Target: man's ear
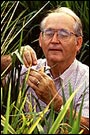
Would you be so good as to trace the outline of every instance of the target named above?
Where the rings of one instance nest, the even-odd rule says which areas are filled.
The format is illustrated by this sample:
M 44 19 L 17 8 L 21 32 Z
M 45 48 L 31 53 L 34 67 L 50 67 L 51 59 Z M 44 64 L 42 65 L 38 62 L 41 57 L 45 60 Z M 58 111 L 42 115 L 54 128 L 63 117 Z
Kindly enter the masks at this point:
M 79 52 L 82 46 L 83 40 L 82 36 L 78 36 L 80 37 L 77 37 L 77 42 L 76 40 L 77 44 L 76 42 L 77 49 L 77 52 Z
M 42 36 L 42 32 L 40 32 L 39 39 L 39 46 L 41 47 Z

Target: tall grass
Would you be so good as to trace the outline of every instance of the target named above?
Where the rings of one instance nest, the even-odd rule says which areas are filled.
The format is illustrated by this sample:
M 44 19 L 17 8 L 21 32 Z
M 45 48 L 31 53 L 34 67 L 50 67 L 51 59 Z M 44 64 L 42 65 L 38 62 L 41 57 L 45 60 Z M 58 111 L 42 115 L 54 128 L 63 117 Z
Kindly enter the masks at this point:
M 70 117 L 68 124 L 66 124 L 67 122 L 67 118 L 66 114 L 72 102 L 75 95 L 79 90 L 81 86 L 76 89 L 73 93 L 71 93 L 70 97 L 67 101 L 63 106 L 63 109 L 59 112 L 55 118 L 55 113 L 56 113 L 53 109 L 53 107 L 50 108 L 51 104 L 55 97 L 54 97 L 46 107 L 45 109 L 40 111 L 41 112 L 36 112 L 36 102 L 33 107 L 31 103 L 32 102 L 29 102 L 31 111 L 29 113 L 25 113 L 24 108 L 24 107 L 26 100 L 26 82 L 30 71 L 30 67 L 25 77 L 23 84 L 21 85 L 18 83 L 19 79 L 16 83 L 16 85 L 12 86 L 13 82 L 15 82 L 16 78 L 12 79 L 12 72 L 8 79 L 8 87 L 9 91 L 8 94 L 6 101 L 7 102 L 6 106 L 2 99 L 3 104 L 2 103 L 2 108 L 1 113 L 2 111 L 1 118 L 1 123 L 2 127 L 3 127 L 1 132 L 4 134 L 9 134 L 7 133 L 16 134 L 22 134 L 42 133 L 53 134 L 57 132 L 62 134 L 66 132 L 65 128 L 67 129 L 67 133 L 77 133 L 75 134 L 79 133 L 81 112 L 84 98 L 84 95 L 83 98 L 82 103 L 80 109 L 78 117 L 78 119 L 74 120 L 74 118 Z M 52 125 L 50 126 L 48 122 L 49 118 L 51 123 L 51 119 L 52 121 Z M 5 90 L 4 89 L 1 100 L 2 98 L 3 99 L 5 95 L 4 95 Z M 14 96 L 17 96 L 17 98 L 13 100 L 12 98 L 13 96 L 14 93 Z M 70 109 L 70 114 L 72 113 L 73 109 L 74 108 Z M 5 113 L 3 113 L 3 109 L 5 108 Z M 63 123 L 63 119 L 66 117 L 65 121 Z M 71 88 L 68 89 L 71 91 Z M 17 90 L 18 90 L 18 94 L 17 95 Z M 74 121 L 71 123 L 69 122 Z M 63 130 L 59 129 L 62 128 Z M 19 77 L 17 78 L 21 79 Z M 46 129 L 43 128 L 46 127 Z M 16 89 L 17 88 L 18 86 L 18 89 Z M 17 75 L 19 76 L 19 74 Z M 14 86 L 14 90 L 13 88 Z M 47 116 L 48 114 L 48 118 Z M 53 117 L 53 121 L 52 119 Z M 46 123 L 47 121 L 47 125 Z M 14 70 L 13 71 L 14 73 Z M 14 75 L 15 77 L 15 74 Z

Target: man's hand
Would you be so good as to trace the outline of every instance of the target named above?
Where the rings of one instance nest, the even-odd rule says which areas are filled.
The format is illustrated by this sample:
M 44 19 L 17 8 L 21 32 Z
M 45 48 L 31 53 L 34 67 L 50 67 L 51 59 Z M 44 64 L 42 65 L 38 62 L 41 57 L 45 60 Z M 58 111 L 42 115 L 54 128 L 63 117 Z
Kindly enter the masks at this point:
M 41 100 L 47 104 L 49 103 L 52 98 L 56 95 L 57 95 L 55 98 L 53 104 L 54 102 L 53 106 L 54 104 L 54 109 L 57 111 L 59 111 L 60 108 L 63 103 L 62 98 L 57 92 L 55 85 L 52 79 L 47 75 L 41 71 L 30 70 L 30 72 L 27 82 L 30 87 L 32 87 L 32 88 L 35 92 L 40 100 Z
M 26 67 L 30 67 L 30 66 L 38 64 L 37 63 L 37 57 L 35 51 L 28 45 L 21 47 L 20 53 L 21 53 L 23 60 L 24 63 Z
M 20 54 L 22 55 L 23 61 L 26 67 L 33 66 L 31 65 L 36 65 L 37 63 L 37 59 L 35 51 L 28 45 L 21 47 Z M 1 57 L 1 74 L 10 64 L 9 70 L 8 68 L 7 73 L 11 70 L 12 60 L 12 59 L 10 55 L 4 55 L 2 56 Z M 13 51 L 12 55 L 14 53 Z

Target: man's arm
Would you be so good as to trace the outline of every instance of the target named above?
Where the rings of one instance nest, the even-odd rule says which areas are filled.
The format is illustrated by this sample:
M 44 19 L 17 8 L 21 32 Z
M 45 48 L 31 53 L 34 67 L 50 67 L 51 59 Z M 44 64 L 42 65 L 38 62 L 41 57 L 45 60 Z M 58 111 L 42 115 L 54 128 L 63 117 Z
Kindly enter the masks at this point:
M 83 125 L 87 127 L 89 129 L 89 122 L 89 118 L 81 117 L 81 123 L 80 121 L 81 125 L 82 127 Z M 89 130 L 88 130 L 87 129 L 83 127 L 84 131 L 83 134 L 89 134 Z
M 7 74 L 11 69 L 11 67 L 12 59 L 10 55 L 4 55 L 2 56 L 1 57 L 1 74 L 9 65 L 9 67 L 6 72 Z

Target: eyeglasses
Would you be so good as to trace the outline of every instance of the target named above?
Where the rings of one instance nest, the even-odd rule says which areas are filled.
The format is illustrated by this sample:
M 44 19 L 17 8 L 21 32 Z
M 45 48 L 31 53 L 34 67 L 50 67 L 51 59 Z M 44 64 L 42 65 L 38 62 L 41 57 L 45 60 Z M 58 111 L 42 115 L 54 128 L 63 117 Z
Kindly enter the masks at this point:
M 44 29 L 42 32 L 42 33 L 46 39 L 52 39 L 55 33 L 56 32 L 57 32 L 58 40 L 66 41 L 69 40 L 70 36 L 73 35 L 78 36 L 78 35 L 65 29 L 59 29 L 57 30 L 49 28 L 50 29 Z

